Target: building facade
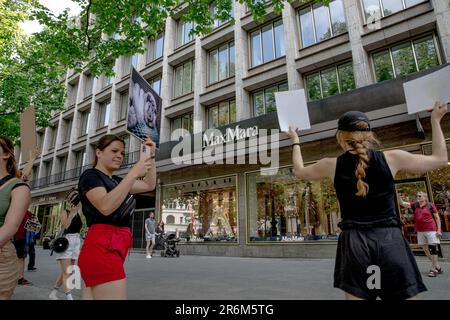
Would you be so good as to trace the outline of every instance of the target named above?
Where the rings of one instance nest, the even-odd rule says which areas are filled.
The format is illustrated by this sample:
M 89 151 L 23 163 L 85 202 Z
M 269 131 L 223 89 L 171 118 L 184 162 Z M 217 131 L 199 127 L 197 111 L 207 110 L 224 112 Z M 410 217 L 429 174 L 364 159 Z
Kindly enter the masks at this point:
M 269 2 L 264 22 L 257 23 L 245 6 L 236 2 L 233 7 L 234 25 L 216 20 L 214 30 L 209 35 L 194 37 L 189 34 L 192 24 L 180 20 L 187 7 L 183 3 L 174 16 L 166 21 L 165 30 L 154 40 L 149 40 L 145 54 L 120 58 L 115 63 L 116 78 L 93 77 L 86 72 L 79 74 L 69 71 L 65 80 L 68 90 L 66 109 L 53 117 L 54 128 L 38 129 L 38 141 L 43 151 L 33 167 L 32 205 L 45 225 L 45 232 L 53 233 L 57 227 L 57 218 L 66 191 L 76 185 L 79 174 L 93 163 L 96 143 L 105 133 L 117 134 L 126 140 L 126 157 L 122 174 L 139 159 L 139 142 L 125 132 L 130 66 L 134 66 L 162 97 L 161 146 L 157 156 L 158 185 L 155 191 L 140 197 L 138 214 L 133 217 L 134 247 L 143 248 L 143 222 L 149 210 L 155 209 L 157 217 L 166 223 L 166 230 L 179 233 L 182 252 L 190 254 L 252 256 L 333 257 L 336 249 L 340 212 L 331 181 L 311 182 L 294 179 L 292 172 L 292 150 L 285 134 L 277 134 L 278 126 L 274 92 L 305 89 L 312 128 L 300 133 L 304 160 L 310 164 L 325 156 L 338 156 L 340 152 L 334 138 L 339 116 L 346 111 L 356 109 L 367 113 L 382 144 L 381 149 L 401 148 L 411 153 L 431 153 L 431 131 L 428 114 L 408 115 L 403 90 L 404 82 L 446 66 L 450 61 L 450 4 L 443 0 L 333 0 L 328 7 L 294 0 L 277 15 Z M 449 211 L 449 167 L 422 175 L 398 174 L 396 188 L 403 197 L 414 197 L 416 189 L 425 189 L 440 210 L 444 232 L 450 232 Z M 414 235 L 407 229 L 411 226 L 410 214 L 398 210 L 405 223 L 405 233 L 413 243 Z M 450 118 L 448 114 L 442 121 L 445 138 L 450 138 Z M 182 156 L 183 162 L 174 161 L 174 155 Z

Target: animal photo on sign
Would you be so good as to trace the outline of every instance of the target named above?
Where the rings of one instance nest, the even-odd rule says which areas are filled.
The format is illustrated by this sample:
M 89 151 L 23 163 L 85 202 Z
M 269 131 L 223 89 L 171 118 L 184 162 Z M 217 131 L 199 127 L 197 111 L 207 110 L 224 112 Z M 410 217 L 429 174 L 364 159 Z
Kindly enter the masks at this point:
M 145 79 L 141 77 L 139 73 L 132 67 L 132 75 L 130 83 L 127 120 L 127 131 L 142 141 L 149 136 L 155 143 L 157 148 L 159 148 L 160 125 L 161 121 L 161 108 L 162 100 L 156 92 L 151 87 Z

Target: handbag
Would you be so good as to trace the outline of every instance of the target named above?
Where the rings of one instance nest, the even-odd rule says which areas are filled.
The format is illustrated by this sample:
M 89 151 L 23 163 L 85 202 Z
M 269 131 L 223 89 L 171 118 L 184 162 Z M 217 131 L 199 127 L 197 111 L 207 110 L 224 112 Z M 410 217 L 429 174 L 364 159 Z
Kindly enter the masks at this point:
M 117 209 L 112 217 L 112 223 L 117 226 L 128 226 L 129 222 L 129 219 L 134 212 L 136 205 L 136 201 L 134 197 L 130 194 L 129 194 L 125 200 L 118 209 Z

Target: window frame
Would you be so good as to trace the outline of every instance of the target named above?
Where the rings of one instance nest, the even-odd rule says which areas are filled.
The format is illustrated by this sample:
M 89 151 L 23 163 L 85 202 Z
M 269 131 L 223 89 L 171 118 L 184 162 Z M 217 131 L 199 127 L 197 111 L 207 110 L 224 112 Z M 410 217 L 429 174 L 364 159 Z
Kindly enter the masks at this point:
M 231 122 L 231 106 L 233 101 L 236 109 L 236 99 L 229 99 L 227 100 L 221 101 L 212 105 L 208 106 L 206 112 L 206 120 L 207 128 L 210 129 L 216 129 L 223 126 L 229 125 L 238 121 L 235 118 L 235 121 Z M 220 125 L 220 119 L 219 121 L 220 111 L 220 105 L 224 103 L 228 103 L 228 113 L 227 111 L 228 120 L 226 124 L 222 125 Z M 215 127 L 211 126 L 210 119 L 210 113 L 212 109 L 217 109 L 217 112 L 218 126 Z M 235 117 L 237 116 L 235 113 Z
M 386 15 L 384 13 L 384 9 L 383 0 L 376 0 L 374 1 L 378 1 L 379 8 L 381 16 L 381 18 L 384 18 L 401 12 L 407 9 L 426 2 L 430 0 L 422 0 L 422 1 L 411 6 L 407 6 L 405 0 L 401 0 L 403 8 L 403 9 L 394 13 Z M 364 4 L 364 0 L 359 0 L 361 8 L 364 21 L 365 24 L 367 24 L 366 9 Z
M 146 59 L 146 63 L 149 64 L 163 57 L 164 55 L 165 35 L 164 31 L 163 31 L 159 33 L 158 34 L 155 39 L 148 39 L 147 50 Z M 156 57 L 157 47 L 157 41 L 162 37 L 162 41 L 161 56 Z
M 173 84 L 173 91 L 172 93 L 173 99 L 176 99 L 194 92 L 194 88 L 195 68 L 195 59 L 191 59 L 184 62 L 183 63 L 173 67 L 174 71 Z M 191 91 L 187 92 L 183 92 L 183 83 L 185 66 L 190 63 L 191 63 L 191 82 L 190 80 Z M 182 67 L 181 78 L 181 91 L 180 95 L 176 96 L 177 82 L 177 69 L 179 68 Z
M 348 27 L 347 20 L 345 16 L 345 11 L 344 13 L 344 18 L 347 28 L 346 32 L 339 33 L 335 34 L 333 30 L 333 23 L 331 19 L 331 9 L 329 5 L 327 8 L 328 18 L 330 34 L 329 38 L 318 41 L 317 39 L 316 20 L 314 13 L 314 6 L 318 5 L 317 3 L 313 3 L 308 5 L 300 7 L 297 11 L 297 21 L 299 28 L 300 44 L 302 49 L 305 48 L 311 47 L 335 37 L 343 34 L 348 33 Z M 304 46 L 303 42 L 302 31 L 301 12 L 309 8 L 311 16 L 312 27 L 313 29 L 314 43 Z M 332 0 L 335 1 L 341 1 L 343 7 L 344 5 L 343 0 Z M 321 6 L 326 6 L 322 4 Z M 345 6 L 344 9 L 345 10 Z
M 270 85 L 264 87 L 255 91 L 251 92 L 251 104 L 252 108 L 251 113 L 252 111 L 252 117 L 256 117 L 266 115 L 268 114 L 266 106 L 266 90 L 272 88 L 276 86 L 277 87 L 277 91 L 275 92 L 281 92 L 283 91 L 279 91 L 280 86 L 284 85 L 288 85 L 288 80 L 286 79 L 287 80 L 283 81 Z M 263 93 L 264 113 L 259 115 L 256 115 L 255 104 L 255 95 L 262 92 Z
M 353 64 L 353 60 L 345 60 L 345 61 L 327 66 L 319 69 L 312 72 L 306 73 L 303 77 L 304 84 L 306 93 L 307 102 L 317 101 L 333 96 L 337 94 L 341 94 L 356 89 L 356 80 L 354 75 Z M 333 68 L 335 70 L 338 88 L 338 93 L 330 96 L 324 97 L 323 91 L 322 76 L 322 72 Z M 346 65 L 351 65 L 353 73 L 353 78 L 355 82 L 355 88 L 353 89 L 342 92 L 342 86 L 340 77 L 339 72 L 339 68 Z M 310 100 L 309 95 L 309 89 L 307 77 L 319 74 L 319 80 L 320 92 L 321 98 L 316 100 Z
M 250 69 L 257 67 L 275 60 L 286 56 L 286 48 L 283 55 L 276 57 L 276 43 L 274 33 L 275 27 L 275 23 L 282 21 L 283 30 L 284 32 L 284 23 L 282 18 L 271 21 L 249 32 L 250 55 Z M 262 30 L 270 25 L 271 27 L 272 37 L 273 59 L 266 61 L 264 61 L 263 34 Z M 261 63 L 255 65 L 253 59 L 253 46 L 252 35 L 259 32 L 258 39 L 259 37 L 260 51 Z
M 370 57 L 372 69 L 373 76 L 376 83 L 380 83 L 377 78 L 375 66 L 375 62 L 373 57 L 377 54 L 387 50 L 389 54 L 393 76 L 393 78 L 388 80 L 396 79 L 398 77 L 396 73 L 392 52 L 392 48 L 400 46 L 400 45 L 408 43 L 412 49 L 414 61 L 416 67 L 416 71 L 411 74 L 421 71 L 419 69 L 417 57 L 416 50 L 414 46 L 414 42 L 418 40 L 425 39 L 431 36 L 433 42 L 437 57 L 438 61 L 438 65 L 442 65 L 442 59 L 439 44 L 437 40 L 436 34 L 434 32 L 432 33 L 423 34 L 419 36 L 413 37 L 405 41 L 397 42 L 381 49 L 370 52 Z M 382 81 L 387 81 L 386 79 Z
M 110 122 L 111 108 L 111 100 L 108 99 L 99 103 L 99 109 L 97 126 L 97 130 L 100 129 L 104 128 L 108 126 Z M 109 123 L 105 124 L 106 120 L 106 116 L 108 113 L 108 122 Z
M 190 112 L 184 113 L 175 117 L 171 118 L 170 119 L 170 141 L 174 141 L 180 138 L 182 136 L 176 137 L 178 138 L 172 137 L 173 135 L 174 130 L 179 129 L 184 129 L 186 128 L 183 128 L 183 119 L 185 116 L 189 116 L 190 126 L 191 128 L 189 128 L 186 130 L 191 134 L 193 134 L 193 122 L 194 121 L 193 117 L 193 113 L 192 111 Z M 179 120 L 181 121 L 181 126 L 178 128 L 174 128 L 175 126 L 175 121 L 176 121 Z M 192 130 L 189 129 L 191 129 L 192 128 Z
M 220 45 L 208 51 L 208 58 L 207 56 L 208 63 L 207 74 L 208 86 L 229 79 L 233 77 L 235 77 L 235 71 L 236 59 L 234 59 L 234 70 L 232 75 L 231 68 L 231 47 L 233 47 L 235 53 L 235 44 L 234 40 L 227 42 Z M 227 75 L 224 79 L 220 79 L 220 61 L 219 57 L 220 49 L 221 48 L 225 46 L 227 46 L 227 59 L 226 63 L 227 67 Z M 211 81 L 210 76 L 211 78 L 211 54 L 216 51 L 217 57 L 217 80 L 212 82 Z

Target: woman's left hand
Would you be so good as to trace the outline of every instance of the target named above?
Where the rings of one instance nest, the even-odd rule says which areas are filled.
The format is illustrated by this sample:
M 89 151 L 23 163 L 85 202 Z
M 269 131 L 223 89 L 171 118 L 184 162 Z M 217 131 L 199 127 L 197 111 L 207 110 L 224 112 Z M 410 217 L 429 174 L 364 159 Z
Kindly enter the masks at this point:
M 294 130 L 290 125 L 289 127 L 289 131 L 288 129 L 287 135 L 292 141 L 292 143 L 299 143 L 299 138 L 297 132 L 297 130 Z

